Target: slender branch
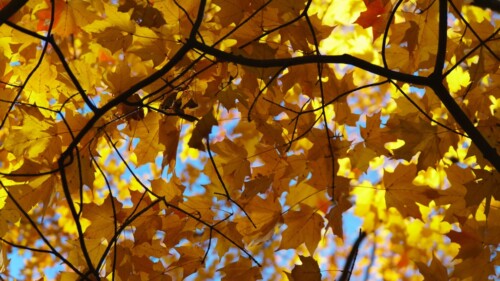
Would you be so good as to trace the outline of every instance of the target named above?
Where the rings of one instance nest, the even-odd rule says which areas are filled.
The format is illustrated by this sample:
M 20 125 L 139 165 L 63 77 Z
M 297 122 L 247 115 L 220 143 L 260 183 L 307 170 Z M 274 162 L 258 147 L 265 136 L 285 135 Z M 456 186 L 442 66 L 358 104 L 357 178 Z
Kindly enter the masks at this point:
M 219 194 L 226 197 L 226 199 L 236 205 L 245 215 L 253 226 L 254 228 L 258 228 L 257 227 L 251 218 L 248 214 L 244 209 L 243 207 L 231 198 L 228 190 L 217 167 L 212 154 L 210 147 L 209 139 L 207 135 L 206 140 L 207 152 L 208 152 L 211 163 L 216 173 L 218 179 L 222 186 L 224 190 L 225 194 Z
M 86 92 L 83 88 L 68 64 L 64 55 L 59 47 L 55 41 L 54 37 L 51 34 L 48 41 L 51 45 L 55 52 L 59 58 L 63 67 L 70 78 L 73 84 L 77 89 L 77 90 L 87 106 L 94 112 L 96 112 L 97 108 L 90 99 Z
M 325 136 L 327 141 L 328 147 L 328 152 L 330 155 L 331 163 L 330 161 L 332 171 L 331 174 L 331 186 L 332 202 L 336 203 L 334 194 L 335 188 L 335 178 L 336 174 L 335 171 L 335 167 L 336 161 L 332 144 L 332 139 L 330 135 L 330 131 L 327 118 L 326 111 L 325 99 L 323 82 L 322 77 L 322 68 L 323 64 L 317 62 L 316 66 L 318 75 L 318 81 L 320 90 L 321 104 L 321 114 L 323 118 L 323 124 L 325 128 Z M 309 17 L 306 12 L 305 16 L 306 22 L 308 26 L 312 36 L 316 54 L 320 56 L 319 43 L 317 39 L 316 34 L 311 21 Z M 332 131 L 334 132 L 334 128 Z
M 442 74 L 444 69 L 446 56 L 447 40 L 447 21 L 448 17 L 447 0 L 439 0 L 439 12 L 438 35 L 438 47 L 437 51 L 435 64 L 434 69 L 432 76 L 438 77 L 442 79 L 443 78 Z
M 403 1 L 404 0 L 398 0 L 398 2 L 394 5 L 393 9 L 390 14 L 388 20 L 386 24 L 385 30 L 383 36 L 382 47 L 382 51 L 381 51 L 383 63 L 385 68 L 389 68 L 387 63 L 386 56 L 386 46 L 387 38 L 389 33 L 389 29 L 394 18 L 395 14 L 397 11 L 397 10 Z
M 342 272 L 341 277 L 337 280 L 342 281 L 347 281 L 350 279 L 353 269 L 358 252 L 361 243 L 367 235 L 366 232 L 364 232 L 360 230 L 360 233 L 351 250 L 344 266 Z

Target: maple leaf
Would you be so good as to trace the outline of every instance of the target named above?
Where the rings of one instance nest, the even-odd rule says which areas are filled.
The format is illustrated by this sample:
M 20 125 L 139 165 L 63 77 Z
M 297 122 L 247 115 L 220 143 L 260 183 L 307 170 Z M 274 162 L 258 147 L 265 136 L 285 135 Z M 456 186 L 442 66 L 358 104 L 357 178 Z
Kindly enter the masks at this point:
M 395 149 L 393 153 L 395 157 L 407 160 L 410 160 L 416 153 L 420 153 L 418 164 L 418 170 L 423 169 L 433 165 L 442 158 L 442 152 L 448 150 L 448 147 L 442 147 L 447 145 L 448 141 L 442 144 L 438 135 L 438 131 L 437 126 L 430 125 L 430 122 L 424 120 L 414 115 L 410 115 L 402 119 L 390 119 L 386 126 L 391 134 L 396 137 L 405 141 L 405 143 L 403 147 Z
M 218 270 L 218 271 L 226 273 L 222 280 L 225 281 L 247 281 L 260 280 L 262 277 L 260 273 L 260 269 L 256 267 L 252 267 L 252 264 L 250 260 L 242 260 L 244 261 L 233 262 Z
M 364 1 L 366 5 L 367 10 L 361 13 L 356 22 L 365 28 L 371 27 L 372 26 L 378 21 L 378 17 L 384 13 L 385 13 L 385 10 L 383 5 L 382 0 L 376 0 L 372 1 Z
M 136 121 L 137 120 L 131 119 L 125 133 L 130 136 L 135 138 L 139 138 L 139 141 L 133 150 L 134 153 L 137 157 L 137 165 L 142 165 L 155 160 L 159 152 L 163 152 L 162 168 L 174 162 L 173 150 L 177 151 L 179 132 L 175 125 L 176 120 L 164 120 L 168 117 L 163 117 L 153 112 L 149 112 L 144 119 Z M 170 138 L 165 137 L 165 134 L 169 134 Z
M 41 112 L 36 107 L 23 107 L 22 112 L 23 119 L 21 125 L 23 125 L 12 128 L 12 131 L 5 140 L 3 144 L 3 147 L 14 154 L 20 156 L 25 155 L 30 159 L 37 161 L 43 161 L 42 159 L 50 163 L 51 163 L 56 155 L 60 154 L 62 143 L 58 135 L 58 132 L 54 122 L 51 118 L 45 118 Z
M 379 154 L 383 154 L 387 153 L 387 149 L 384 146 L 386 142 L 396 141 L 396 137 L 391 134 L 389 128 L 381 126 L 381 112 L 373 115 L 366 118 L 366 127 L 360 129 L 361 135 L 365 141 L 364 142 L 366 146 L 374 151 Z
M 54 20 L 52 32 L 58 35 L 65 37 L 78 33 L 80 26 L 91 24 L 97 18 L 95 14 L 89 11 L 89 4 L 83 1 L 79 0 L 68 2 L 61 0 L 54 1 L 55 8 Z M 44 31 L 48 30 L 51 16 L 51 7 L 38 10 L 35 14 L 39 21 L 37 27 L 37 31 Z M 46 0 L 47 5 L 51 6 L 50 1 Z
M 138 23 L 141 26 L 150 27 L 154 27 L 158 28 L 167 23 L 166 22 L 161 11 L 154 7 L 148 3 L 148 4 L 144 6 L 140 5 L 136 5 L 133 7 L 133 11 L 131 15 L 131 19 Z M 126 1 L 126 4 L 132 5 L 136 4 L 132 1 Z M 122 4 L 118 10 L 120 11 L 124 11 Z
M 176 205 L 178 203 L 182 201 L 182 195 L 186 187 L 182 185 L 178 177 L 174 174 L 170 181 L 166 182 L 162 178 L 151 180 L 151 186 L 154 193 L 160 196 L 164 196 L 166 201 L 170 204 Z
M 396 208 L 403 217 L 421 218 L 421 214 L 418 205 L 415 203 L 428 204 L 433 198 L 428 194 L 433 194 L 429 188 L 417 186 L 412 183 L 416 175 L 416 167 L 414 164 L 406 165 L 401 164 L 396 167 L 393 173 L 384 172 L 383 181 L 385 188 L 385 199 L 387 208 L 393 207 Z
M 1 181 L 2 189 L 8 189 L 10 194 L 9 196 L 5 191 L 1 193 L 2 197 L 0 197 L 2 209 L 0 207 L 0 235 L 4 235 L 9 229 L 9 224 L 17 223 L 23 216 L 19 211 L 17 205 L 14 201 L 15 200 L 25 212 L 29 212 L 37 204 L 42 202 L 47 205 L 52 194 L 53 190 L 53 182 L 49 181 L 49 185 L 44 184 L 35 188 L 27 184 L 11 186 L 7 188 Z M 11 197 L 15 198 L 12 201 Z
M 296 265 L 293 269 L 291 273 L 286 273 L 289 280 L 292 281 L 320 281 L 322 276 L 317 261 L 312 257 L 307 257 L 299 255 L 299 258 L 303 265 Z
M 216 250 L 220 258 L 221 258 L 227 253 L 230 248 L 235 246 L 235 244 L 239 246 L 243 245 L 243 236 L 238 232 L 237 227 L 236 229 L 237 224 L 233 222 L 224 222 L 218 225 L 217 224 L 217 229 L 226 236 L 226 237 L 222 237 L 218 232 L 213 236 L 218 239 L 216 246 Z M 226 238 L 227 236 L 230 240 Z
M 376 157 L 377 155 L 374 151 L 370 149 L 365 147 L 361 142 L 360 144 L 358 144 L 349 152 L 349 156 L 351 164 L 352 169 L 355 170 L 362 172 L 366 171 L 369 165 L 369 161 Z
M 335 188 L 334 192 L 333 197 L 335 204 L 331 208 L 327 214 L 326 218 L 328 222 L 327 226 L 330 227 L 335 235 L 343 239 L 344 235 L 343 226 L 343 215 L 347 210 L 351 208 L 353 204 L 349 201 L 349 189 L 350 185 L 349 180 L 343 177 L 335 177 Z
M 241 188 L 245 179 L 250 173 L 250 163 L 247 159 L 247 151 L 242 147 L 236 144 L 230 140 L 226 138 L 222 142 L 218 142 L 212 145 L 211 147 L 214 152 L 217 153 L 217 158 L 222 160 L 221 163 L 223 173 L 230 189 L 235 189 L 237 190 Z
M 212 111 L 210 111 L 201 118 L 196 124 L 192 132 L 192 135 L 188 143 L 191 148 L 195 148 L 202 151 L 205 151 L 205 146 L 202 141 L 202 140 L 207 138 L 211 131 L 213 126 L 217 126 L 218 123 L 214 116 Z
M 164 145 L 165 149 L 163 150 L 162 169 L 169 165 L 169 170 L 173 170 L 175 166 L 177 155 L 177 151 L 179 142 L 180 134 L 181 133 L 177 125 L 178 118 L 166 116 L 159 120 L 159 126 L 158 128 L 161 133 L 159 136 L 159 142 Z
M 85 231 L 85 235 L 87 238 L 96 239 L 101 237 L 105 237 L 109 242 L 115 233 L 115 222 L 118 223 L 113 216 L 113 213 L 119 213 L 121 209 L 122 204 L 109 196 L 104 200 L 103 204 L 99 205 L 93 203 L 85 205 L 83 215 L 84 218 L 88 219 L 91 223 L 89 227 Z M 117 225 L 116 228 L 120 227 L 120 225 Z
M 83 153 L 79 155 L 79 159 L 75 159 L 65 170 L 66 175 L 67 179 L 67 183 L 70 193 L 75 194 L 79 194 L 83 187 L 86 186 L 92 189 L 94 188 L 95 172 L 94 166 L 92 164 L 90 156 Z
M 474 176 L 470 168 L 463 169 L 456 165 L 452 165 L 445 170 L 449 181 L 450 181 L 450 188 L 438 192 L 442 195 L 435 199 L 436 205 L 451 205 L 446 210 L 444 220 L 454 223 L 457 219 L 462 222 L 466 219 L 470 212 L 466 207 L 465 197 L 467 190 L 465 184 L 474 180 Z
M 272 182 L 272 178 L 268 176 L 259 176 L 251 180 L 244 183 L 245 187 L 243 192 L 241 195 L 240 200 L 245 203 L 249 201 L 255 196 L 260 193 L 261 194 L 265 194 L 265 193 L 269 188 L 270 187 Z
M 355 23 L 359 24 L 364 28 L 372 27 L 373 36 L 373 40 L 377 39 L 383 32 L 383 30 L 385 27 L 387 16 L 387 11 L 386 6 L 388 1 L 378 0 L 364 0 L 367 10 L 361 13 Z
M 433 258 L 431 263 L 429 267 L 425 264 L 421 262 L 416 262 L 416 264 L 420 272 L 424 277 L 424 280 L 431 280 L 442 281 L 449 280 L 449 278 L 446 267 L 445 267 L 439 259 L 433 254 Z
M 221 8 L 217 15 L 218 21 L 224 26 L 229 26 L 233 23 L 237 24 L 243 19 L 245 12 L 250 6 L 248 2 L 235 0 L 217 0 L 213 3 Z M 226 7 L 231 7 L 231 9 L 226 9 Z
M 247 218 L 239 218 L 235 220 L 237 224 L 237 229 L 244 237 L 244 241 L 247 243 L 257 244 L 266 241 L 267 237 L 274 231 L 274 227 L 282 220 L 281 209 L 281 205 L 276 201 L 269 197 L 265 199 L 255 196 L 249 203 L 244 206 L 246 212 L 255 223 L 255 227 Z
M 487 217 L 491 206 L 491 201 L 494 197 L 495 200 L 500 200 L 500 189 L 498 188 L 500 185 L 500 178 L 497 171 L 493 171 L 477 170 L 479 171 L 474 171 L 476 175 L 476 180 L 470 182 L 465 185 L 467 191 L 465 195 L 465 201 L 468 206 L 477 206 L 485 199 L 486 199 L 484 212 Z
M 176 250 L 180 256 L 178 260 L 169 266 L 173 268 L 178 267 L 182 268 L 183 272 L 182 276 L 185 278 L 186 277 L 194 273 L 200 265 L 204 254 L 203 250 L 201 248 L 194 246 L 189 247 L 187 246 L 183 246 L 181 247 L 177 247 Z
M 301 203 L 299 211 L 290 211 L 283 216 L 284 222 L 287 226 L 287 228 L 283 233 L 281 243 L 279 249 L 291 249 L 296 248 L 304 242 L 310 254 L 314 254 L 321 237 L 321 231 L 324 226 L 324 219 L 310 207 Z

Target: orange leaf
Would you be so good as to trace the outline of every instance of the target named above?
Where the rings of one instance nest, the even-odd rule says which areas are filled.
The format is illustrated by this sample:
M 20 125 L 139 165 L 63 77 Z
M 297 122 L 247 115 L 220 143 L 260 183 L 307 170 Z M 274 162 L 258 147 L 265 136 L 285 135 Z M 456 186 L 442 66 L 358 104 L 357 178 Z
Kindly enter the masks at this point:
M 365 0 L 365 2 L 367 10 L 361 13 L 357 20 L 354 22 L 360 24 L 363 28 L 367 28 L 373 26 L 379 19 L 380 15 L 384 14 L 385 12 L 384 6 L 382 2 L 382 0 Z
M 222 281 L 249 281 L 260 280 L 262 277 L 260 273 L 260 268 L 256 267 L 252 267 L 252 262 L 248 259 L 241 259 L 238 261 L 230 263 L 222 268 L 217 270 L 218 271 L 225 273 L 225 275 L 222 279 Z
M 324 226 L 324 222 L 323 218 L 307 205 L 301 204 L 299 211 L 290 211 L 284 215 L 284 222 L 287 226 L 287 228 L 283 233 L 281 243 L 279 249 L 291 249 L 296 248 L 304 242 L 310 254 L 313 255 L 321 238 L 321 231 Z

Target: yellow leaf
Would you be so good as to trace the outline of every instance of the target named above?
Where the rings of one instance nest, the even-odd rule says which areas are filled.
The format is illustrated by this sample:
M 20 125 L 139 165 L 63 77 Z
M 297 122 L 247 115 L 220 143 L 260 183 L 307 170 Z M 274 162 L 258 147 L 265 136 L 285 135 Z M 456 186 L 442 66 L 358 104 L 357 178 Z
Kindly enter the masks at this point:
M 437 196 L 437 192 L 433 192 L 433 190 L 429 188 L 414 185 L 412 182 L 416 175 L 416 166 L 412 164 L 408 165 L 399 164 L 392 174 L 385 171 L 383 179 L 384 186 L 386 191 L 385 198 L 387 208 L 395 207 L 403 217 L 421 218 L 421 214 L 418 206 L 416 203 L 428 204 L 433 199 Z
M 182 201 L 182 195 L 184 191 L 185 187 L 181 183 L 179 178 L 174 174 L 171 179 L 167 182 L 162 178 L 155 179 L 150 181 L 153 192 L 159 196 L 164 196 L 166 201 L 170 204 L 176 205 L 177 203 Z
M 139 166 L 143 165 L 147 163 L 154 162 L 159 153 L 165 150 L 164 144 L 160 142 L 160 134 L 164 133 L 160 129 L 159 125 L 161 116 L 154 112 L 149 112 L 144 119 L 138 121 L 134 120 L 130 120 L 129 125 L 125 131 L 123 132 L 134 138 L 138 138 L 139 141 L 133 150 L 134 153 L 137 157 L 137 161 L 136 165 Z
M 35 107 L 19 106 L 22 113 L 22 122 L 21 126 L 15 126 L 7 137 L 4 143 L 4 148 L 18 157 L 23 157 L 23 156 L 36 161 L 42 161 L 43 158 L 49 163 L 53 162 L 55 157 L 61 153 L 61 140 L 58 135 L 57 128 L 53 120 L 45 117 L 41 114 L 38 108 Z
M 457 92 L 461 89 L 468 86 L 471 81 L 470 80 L 470 76 L 469 72 L 464 71 L 462 67 L 458 66 L 450 73 L 446 77 L 446 81 L 448 85 L 448 88 L 451 94 L 453 94 Z
M 117 230 L 120 226 L 119 222 L 113 215 L 113 208 L 117 215 L 120 212 L 122 204 L 115 199 L 108 195 L 106 199 L 103 204 L 99 205 L 93 203 L 89 204 L 85 204 L 83 208 L 83 217 L 89 220 L 90 224 L 85 231 L 85 236 L 88 238 L 97 239 L 103 237 L 110 241 L 115 233 L 115 221 Z

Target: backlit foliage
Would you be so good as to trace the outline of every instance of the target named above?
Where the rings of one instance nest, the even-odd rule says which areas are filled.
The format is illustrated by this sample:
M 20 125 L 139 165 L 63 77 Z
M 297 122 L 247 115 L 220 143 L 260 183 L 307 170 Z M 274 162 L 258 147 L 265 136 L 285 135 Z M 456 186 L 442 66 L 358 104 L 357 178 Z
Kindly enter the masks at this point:
M 39 278 L 68 280 L 203 280 L 210 278 L 226 280 L 327 280 L 355 278 L 373 280 L 485 280 L 498 274 L 500 231 L 499 123 L 500 113 L 500 16 L 493 11 L 454 0 L 252 0 L 147 0 L 0 0 L 0 241 L 0 278 L 6 280 L 20 275 L 27 280 Z M 361 233 L 345 230 L 354 214 L 361 219 Z

